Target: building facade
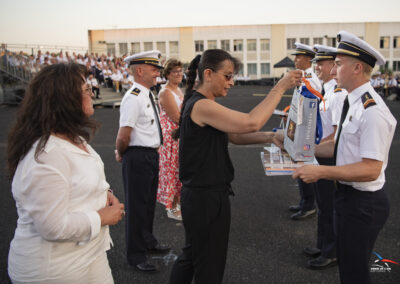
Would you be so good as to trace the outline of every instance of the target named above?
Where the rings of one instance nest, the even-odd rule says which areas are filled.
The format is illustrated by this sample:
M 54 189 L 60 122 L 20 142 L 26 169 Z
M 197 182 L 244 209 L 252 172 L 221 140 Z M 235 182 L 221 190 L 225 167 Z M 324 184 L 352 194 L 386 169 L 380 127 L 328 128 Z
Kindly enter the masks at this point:
M 396 72 L 400 71 L 400 22 L 368 22 L 366 23 L 332 23 L 310 24 L 282 24 L 260 25 L 212 26 L 202 26 L 167 28 L 114 29 L 106 30 L 88 30 L 89 51 L 97 54 L 108 53 L 118 56 L 155 49 L 160 50 L 164 58 L 177 58 L 186 63 L 190 62 L 193 57 L 207 49 L 220 48 L 230 52 L 234 56 L 241 60 L 243 65 L 239 75 L 252 79 L 256 79 L 272 77 L 279 77 L 285 70 L 272 67 L 286 56 L 293 58 L 290 54 L 294 50 L 296 41 L 309 45 L 318 44 L 323 44 L 336 47 L 336 35 L 338 31 L 345 30 L 357 35 L 371 44 L 384 55 L 387 61 L 387 67 Z

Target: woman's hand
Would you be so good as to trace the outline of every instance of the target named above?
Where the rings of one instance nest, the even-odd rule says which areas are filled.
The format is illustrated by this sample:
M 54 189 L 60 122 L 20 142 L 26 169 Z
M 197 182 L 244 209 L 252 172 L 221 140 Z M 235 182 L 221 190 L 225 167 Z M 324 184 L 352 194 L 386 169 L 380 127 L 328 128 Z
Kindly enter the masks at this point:
M 110 192 L 108 194 L 107 203 L 106 207 L 103 208 L 98 211 L 97 211 L 100 216 L 101 220 L 101 226 L 108 225 L 114 225 L 118 223 L 122 218 L 125 215 L 124 204 L 120 203 L 118 199 Z
M 284 144 L 283 146 L 284 138 L 284 134 L 283 130 L 277 130 L 274 134 L 274 135 L 272 139 L 272 143 L 274 144 L 281 149 L 284 149 Z
M 281 88 L 286 91 L 287 90 L 292 88 L 296 86 L 300 86 L 301 85 L 301 81 L 302 75 L 303 74 L 301 70 L 294 70 L 285 74 L 285 76 L 281 79 L 278 82 L 276 86 L 277 87 Z

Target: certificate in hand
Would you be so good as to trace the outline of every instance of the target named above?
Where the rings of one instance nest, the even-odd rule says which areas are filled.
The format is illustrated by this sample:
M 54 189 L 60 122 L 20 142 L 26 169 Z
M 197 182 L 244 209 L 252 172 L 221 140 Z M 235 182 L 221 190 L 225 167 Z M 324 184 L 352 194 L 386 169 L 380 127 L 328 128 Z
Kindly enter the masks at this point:
M 261 154 L 261 159 L 265 172 L 267 176 L 286 175 L 292 175 L 296 168 L 300 167 L 306 164 L 312 164 L 319 165 L 314 156 L 313 161 L 309 162 L 295 162 L 290 156 L 287 152 L 283 152 L 280 148 L 273 144 L 264 147 L 264 151 Z

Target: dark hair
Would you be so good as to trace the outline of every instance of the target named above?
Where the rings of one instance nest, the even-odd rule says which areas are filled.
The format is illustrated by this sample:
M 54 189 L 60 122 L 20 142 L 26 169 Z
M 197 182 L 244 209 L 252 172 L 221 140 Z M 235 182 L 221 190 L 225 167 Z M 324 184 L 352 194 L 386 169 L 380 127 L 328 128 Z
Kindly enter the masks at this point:
M 180 135 L 180 129 L 182 117 L 187 100 L 192 96 L 193 92 L 194 84 L 195 86 L 197 75 L 199 81 L 197 87 L 203 85 L 203 75 L 205 70 L 210 69 L 214 71 L 220 70 L 223 62 L 227 60 L 231 61 L 234 66 L 234 72 L 237 73 L 240 67 L 240 63 L 237 59 L 233 57 L 227 52 L 221 49 L 207 49 L 202 55 L 198 55 L 193 59 L 189 65 L 187 75 L 187 80 L 185 94 L 184 99 L 182 104 L 181 113 L 179 121 L 179 126 L 172 134 L 173 139 L 177 140 Z
M 176 67 L 183 67 L 183 66 L 182 62 L 176 59 L 172 58 L 165 63 L 163 72 L 163 76 L 166 78 L 168 77 L 172 70 Z
M 82 107 L 82 84 L 84 84 L 87 73 L 85 66 L 73 63 L 67 64 L 60 63 L 45 67 L 35 75 L 29 84 L 26 94 L 19 111 L 18 111 L 16 123 L 11 130 L 8 137 L 8 169 L 11 179 L 13 177 L 19 162 L 28 153 L 35 141 L 39 140 L 38 144 L 35 151 L 35 160 L 38 161 L 38 156 L 43 150 L 47 142 L 49 137 L 52 133 L 63 134 L 69 139 L 78 143 L 82 142 L 80 137 L 89 140 L 96 130 L 99 125 L 96 121 L 90 120 L 85 114 Z

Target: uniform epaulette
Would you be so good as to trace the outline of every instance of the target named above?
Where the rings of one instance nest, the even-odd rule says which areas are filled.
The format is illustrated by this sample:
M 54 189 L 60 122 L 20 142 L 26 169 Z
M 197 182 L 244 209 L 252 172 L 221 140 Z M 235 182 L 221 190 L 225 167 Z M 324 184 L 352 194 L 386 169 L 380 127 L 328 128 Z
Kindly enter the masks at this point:
M 309 73 L 305 75 L 305 78 L 310 79 L 308 78 L 312 78 L 312 74 L 310 73 Z
M 335 88 L 334 91 L 334 93 L 341 92 L 342 90 L 342 88 Z
M 138 96 L 141 90 L 139 88 L 135 88 L 129 93 L 134 95 L 137 96 Z
M 376 105 L 376 102 L 375 101 L 369 93 L 370 92 L 367 92 L 363 94 L 361 98 L 364 108 L 365 109 L 366 109 L 371 106 Z

